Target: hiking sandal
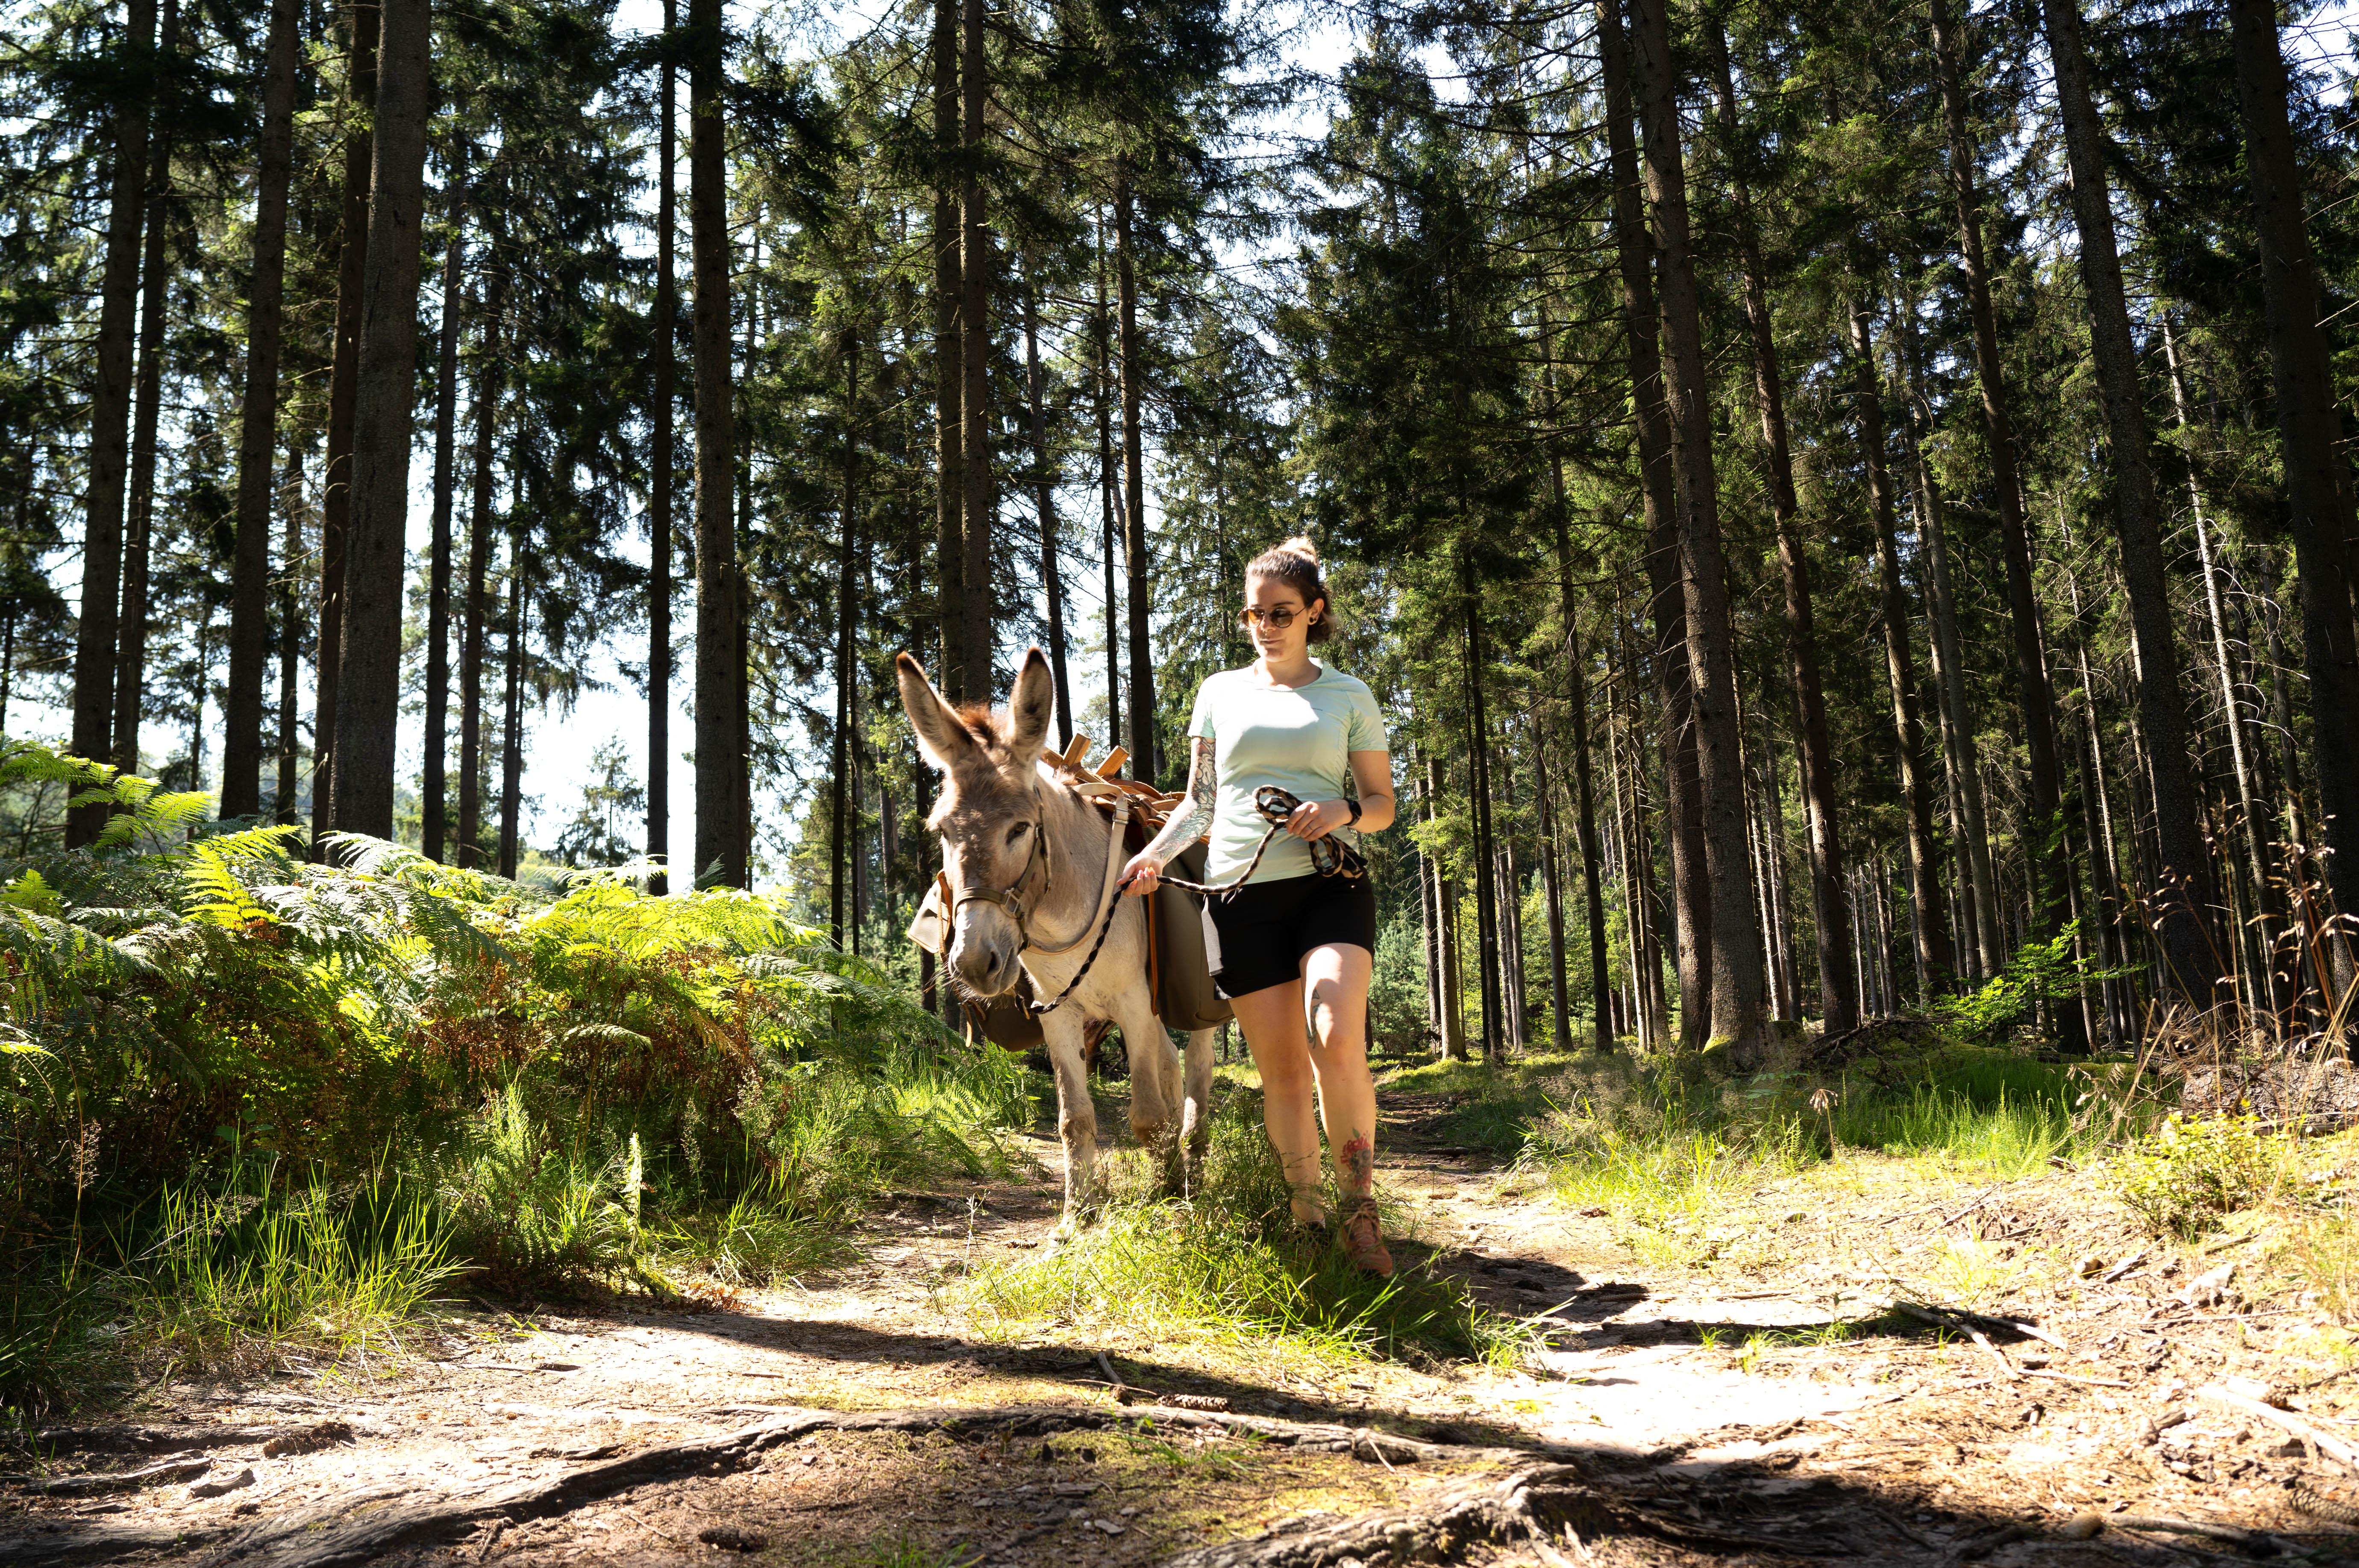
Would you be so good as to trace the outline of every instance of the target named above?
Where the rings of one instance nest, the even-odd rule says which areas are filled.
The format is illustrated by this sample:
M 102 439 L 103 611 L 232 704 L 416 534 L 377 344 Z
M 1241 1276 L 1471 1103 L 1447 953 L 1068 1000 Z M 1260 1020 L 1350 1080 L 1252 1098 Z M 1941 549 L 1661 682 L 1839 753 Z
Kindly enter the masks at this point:
M 1371 1199 L 1363 1201 L 1342 1223 L 1339 1236 L 1349 1261 L 1361 1271 L 1378 1276 L 1390 1276 L 1394 1271 L 1394 1262 L 1382 1239 L 1375 1204 Z

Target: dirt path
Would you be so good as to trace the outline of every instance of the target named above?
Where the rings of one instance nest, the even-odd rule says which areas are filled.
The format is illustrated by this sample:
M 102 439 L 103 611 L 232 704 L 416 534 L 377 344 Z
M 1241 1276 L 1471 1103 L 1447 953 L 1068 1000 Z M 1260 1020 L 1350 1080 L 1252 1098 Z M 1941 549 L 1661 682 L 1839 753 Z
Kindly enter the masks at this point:
M 462 1315 L 439 1347 L 398 1366 L 280 1377 L 263 1388 L 176 1385 L 126 1425 L 49 1433 L 34 1476 L 72 1488 L 170 1460 L 182 1466 L 118 1492 L 10 1493 L 0 1506 L 0 1563 L 169 1559 L 225 1564 L 714 1563 L 732 1552 L 781 1564 L 1355 1563 L 1410 1550 L 1478 1562 L 1693 1563 L 1795 1555 L 1878 1562 L 2166 1561 L 2288 1550 L 2343 1561 L 2359 1537 L 2330 1534 L 2335 1467 L 2268 1422 L 2189 1403 L 2191 1390 L 2256 1369 L 2282 1383 L 2302 1353 L 2300 1312 L 2261 1318 L 2082 1208 L 2043 1204 L 2041 1181 L 1880 1189 L 1870 1176 L 1755 1194 L 1682 1230 L 1571 1209 L 1439 1142 L 1436 1103 L 1393 1095 L 1387 1181 L 1413 1202 L 1420 1239 L 1489 1306 L 1541 1321 L 1549 1345 L 1523 1367 L 1362 1366 L 1310 1374 L 1285 1358 L 1202 1355 L 1145 1323 L 1120 1335 L 1066 1331 L 1008 1344 L 977 1333 L 953 1299 L 960 1274 L 1041 1247 L 1057 1215 L 1049 1178 L 906 1200 L 865 1227 L 862 1263 L 714 1312 L 629 1305 Z M 1917 1265 L 1951 1267 L 1961 1248 L 2113 1247 L 2065 1296 L 2020 1295 L 2065 1348 L 2001 1329 L 1987 1349 L 1883 1312 Z M 2343 1435 L 2351 1378 L 2296 1399 L 2319 1427 Z M 1225 1410 L 1116 1403 L 1105 1367 L 1131 1388 Z M 2214 1527 L 2212 1536 L 2122 1526 L 2154 1515 Z

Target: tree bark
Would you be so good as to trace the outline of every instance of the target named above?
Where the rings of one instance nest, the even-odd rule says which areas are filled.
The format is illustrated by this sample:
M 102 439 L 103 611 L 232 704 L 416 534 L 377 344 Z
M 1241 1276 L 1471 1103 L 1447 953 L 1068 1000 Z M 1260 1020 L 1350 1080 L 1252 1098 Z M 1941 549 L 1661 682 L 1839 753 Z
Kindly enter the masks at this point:
M 2258 922 L 2236 921 L 2240 943 L 2248 955 L 2247 967 L 2256 1010 L 2273 1010 L 2276 999 L 2267 994 L 2267 977 L 2279 909 L 2271 893 L 2262 829 L 2264 819 L 2254 783 L 2243 713 L 2229 648 L 2220 583 L 2203 500 L 2191 450 L 2187 455 L 2187 487 L 2201 569 L 2224 727 L 2227 731 L 2239 815 L 2237 838 L 2246 858 L 2245 870 L 2263 918 Z M 2169 315 L 2161 323 L 2177 420 L 2181 432 L 2192 432 L 2181 364 Z
M 472 487 L 465 588 L 462 603 L 460 683 L 461 753 L 456 864 L 472 868 L 482 866 L 482 789 L 484 779 L 484 690 L 486 630 L 490 611 L 488 590 L 493 520 L 494 450 L 505 365 L 503 340 L 507 293 L 504 228 L 495 212 L 486 258 L 488 271 L 477 373 L 470 407 L 473 422 Z
M 527 599 L 526 590 L 527 572 L 523 528 L 512 496 L 507 615 L 506 627 L 506 656 L 497 864 L 498 876 L 513 880 L 518 872 L 520 849 L 520 784 L 523 753 L 523 680 Z
M 1882 391 L 1866 307 L 1854 302 L 1848 312 L 1860 438 L 1871 494 L 1887 679 L 1895 726 L 1908 846 L 1912 926 L 1917 965 L 1927 980 L 1927 1000 L 1951 988 L 1954 965 L 1940 882 L 1940 848 L 1934 832 L 1930 781 L 1926 768 L 1915 671 L 1908 635 L 1911 615 L 1898 561 L 1895 503 L 1886 459 L 1886 436 Z
M 651 326 L 649 541 L 649 635 L 646 854 L 652 865 L 668 868 L 669 862 L 669 729 L 673 681 L 672 624 L 675 503 L 677 292 L 674 257 L 677 215 L 675 135 L 677 116 L 676 82 L 671 53 L 678 24 L 677 0 L 663 0 L 664 50 L 658 68 L 658 180 L 657 228 L 657 271 Z M 650 873 L 647 891 L 658 897 L 669 892 L 668 869 Z
M 993 556 L 996 512 L 989 376 L 992 345 L 989 307 L 994 262 L 983 174 L 986 155 L 985 117 L 988 96 L 986 0 L 964 0 L 960 86 L 963 111 L 962 205 L 963 219 L 961 272 L 964 483 L 962 495 L 966 561 L 962 597 L 970 697 L 987 702 L 995 693 L 995 603 Z
M 332 811 L 338 830 L 392 837 L 408 495 L 414 416 L 425 148 L 430 97 L 429 0 L 382 0 L 366 278 L 354 410 L 352 512 L 345 552 L 347 576 L 371 586 L 368 594 L 346 594 L 337 693 Z
M 1482 1042 L 1484 1060 L 1496 1063 L 1504 1055 L 1504 999 L 1502 993 L 1501 941 L 1491 814 L 1489 738 L 1481 618 L 1471 563 L 1461 550 L 1461 598 L 1464 608 L 1465 677 L 1468 704 L 1468 769 L 1473 825 Z
M 114 764 L 125 775 L 141 772 L 140 730 L 149 613 L 149 578 L 160 407 L 168 258 L 166 238 L 170 188 L 170 136 L 160 128 L 153 128 L 146 185 L 139 336 L 135 380 L 135 400 L 114 681 Z M 179 13 L 177 0 L 162 0 L 158 69 L 168 69 L 179 48 Z M 201 788 L 201 774 L 191 777 L 190 788 Z
M 134 373 L 134 338 L 150 122 L 151 93 L 125 93 L 114 112 L 109 207 L 99 283 L 100 315 L 95 345 L 85 494 L 82 576 L 72 689 L 71 748 L 76 755 L 102 763 L 110 757 L 129 430 Z M 131 68 L 154 70 L 155 0 L 126 0 L 122 60 Z M 103 804 L 73 809 L 69 814 L 65 841 L 70 847 L 94 841 L 109 814 Z
M 2069 901 L 2064 879 L 2048 866 L 2038 843 L 2054 833 L 2061 803 L 2059 730 L 2052 684 L 2042 646 L 2020 472 L 1991 296 L 1976 182 L 1978 157 L 1969 123 L 1959 54 L 1960 39 L 1946 0 L 1928 0 L 1950 163 L 1950 180 L 1973 336 L 1983 421 L 1995 485 L 2001 544 L 2028 768 L 2028 807 L 2035 822 L 2024 860 L 2032 892 L 2036 935 L 2052 935 Z
M 1066 650 L 1062 575 L 1053 493 L 1055 478 L 1051 464 L 1043 407 L 1042 377 L 1038 343 L 1038 284 L 1028 256 L 1023 306 L 1030 436 L 1033 452 L 1033 486 L 1039 530 L 1042 576 L 1047 604 L 1049 653 L 1060 746 L 1069 743 L 1074 731 Z
M 314 769 L 312 782 L 314 839 L 321 839 L 336 825 L 333 814 L 334 746 L 341 678 L 346 555 L 352 506 L 353 449 L 370 218 L 369 211 L 380 22 L 377 0 L 353 0 L 347 14 L 349 50 L 337 302 L 331 356 L 329 409 L 321 511 L 320 619 L 315 648 Z
M 959 323 L 962 296 L 961 230 L 956 178 L 961 136 L 960 64 L 960 0 L 935 0 L 931 44 L 933 78 L 934 199 L 931 242 L 934 253 L 934 326 L 936 426 L 938 606 L 942 692 L 953 703 L 974 700 L 966 677 L 964 486 L 963 345 Z
M 435 447 L 429 558 L 421 813 L 421 853 L 439 863 L 447 856 L 446 786 L 446 739 L 450 673 L 449 652 L 460 325 L 462 309 L 469 143 L 463 128 L 456 131 L 446 202 L 451 233 L 444 263 L 436 390 Z
M 279 623 L 277 643 L 279 687 L 277 722 L 277 773 L 271 817 L 275 823 L 291 825 L 299 822 L 295 803 L 298 796 L 300 746 L 298 689 L 300 615 L 296 586 L 296 567 L 304 556 L 300 474 L 301 441 L 290 441 L 283 495 L 286 509 L 283 556 L 278 581 Z
M 1163 770 L 1157 743 L 1158 708 L 1151 637 L 1148 548 L 1144 520 L 1144 493 L 1142 411 L 1144 376 L 1137 321 L 1138 294 L 1136 269 L 1133 199 L 1128 162 L 1118 158 L 1115 172 L 1115 257 L 1118 305 L 1125 550 L 1130 678 L 1129 682 L 1130 744 L 1133 777 L 1151 783 L 1160 780 Z
M 1432 866 L 1439 918 L 1440 988 L 1443 1055 L 1449 1061 L 1466 1061 L 1461 981 L 1460 937 L 1457 925 L 1458 887 L 1446 874 L 1440 862 L 1435 859 Z M 1424 779 L 1429 824 L 1439 821 L 1439 792 L 1437 768 L 1430 754 L 1424 759 Z
M 1552 1044 L 1559 1052 L 1570 1053 L 1572 1049 L 1570 1019 L 1565 926 L 1559 864 L 1557 833 L 1543 752 L 1536 751 L 1534 760 L 1538 817 L 1538 826 L 1548 922 Z
M 697 605 L 695 690 L 695 879 L 743 887 L 745 855 L 739 808 L 742 800 L 739 709 L 745 677 L 733 502 L 734 449 L 729 238 L 723 117 L 724 49 L 721 0 L 690 0 L 690 204 L 695 397 L 695 522 Z
M 1658 259 L 1669 412 L 1679 489 L 1680 559 L 1705 862 L 1711 898 L 1711 1034 L 1743 1066 L 1766 1056 L 1765 975 L 1760 937 L 1753 923 L 1734 683 L 1734 637 L 1718 512 L 1708 376 L 1692 253 L 1667 0 L 1632 0 L 1631 74 L 1642 136 L 1642 162 Z
M 1649 612 L 1656 629 L 1655 672 L 1663 694 L 1667 783 L 1666 822 L 1670 854 L 1682 1049 L 1701 1050 L 1711 1036 L 1712 886 L 1706 871 L 1684 597 L 1679 567 L 1680 528 L 1672 438 L 1664 390 L 1659 314 L 1651 272 L 1656 254 L 1646 221 L 1632 108 L 1628 42 L 1615 0 L 1599 0 L 1597 16 L 1605 98 L 1615 230 L 1646 533 L 1645 560 L 1650 587 Z
M 2290 528 L 2299 570 L 2305 669 L 2310 687 L 2313 745 L 2311 763 L 2324 822 L 2326 877 L 2339 910 L 2359 913 L 2359 637 L 2354 637 L 2350 539 L 2354 528 L 2351 480 L 2336 452 L 2343 431 L 2325 338 L 2320 329 L 2318 268 L 2305 226 L 2301 189 L 2288 115 L 2288 86 L 2274 5 L 2229 0 L 2240 103 L 2258 241 Z
M 1124 733 L 1120 683 L 1121 643 L 1118 627 L 1115 571 L 1117 478 L 1112 425 L 1111 326 L 1106 287 L 1103 224 L 1101 221 L 1096 272 L 1096 290 L 1093 321 L 1095 407 L 1099 457 L 1099 489 L 1102 506 L 1102 552 L 1104 639 L 1107 671 L 1107 729 L 1110 745 L 1117 743 Z
M 1576 833 L 1582 854 L 1594 1017 L 1594 1044 L 1600 1052 L 1611 1051 L 1614 1044 L 1608 998 L 1610 987 L 1605 913 L 1601 894 L 1600 847 L 1596 820 L 1586 667 L 1579 641 L 1571 570 L 1571 547 L 1564 512 L 1560 452 L 1553 463 L 1557 485 L 1556 538 L 1560 574 L 1560 611 L 1565 640 L 1570 716 L 1573 733 L 1577 815 Z
M 855 673 L 855 559 L 860 547 L 856 486 L 857 448 L 855 430 L 860 341 L 856 323 L 845 333 L 845 437 L 842 462 L 835 650 L 836 702 L 832 737 L 831 781 L 831 941 L 840 952 L 844 946 L 845 874 L 850 855 L 849 774 L 853 756 L 851 741 Z
M 299 0 L 273 0 L 266 52 L 262 125 L 258 146 L 253 265 L 248 300 L 245 379 L 241 410 L 221 805 L 225 819 L 259 815 L 263 690 L 267 659 L 269 550 L 277 443 L 277 383 L 281 355 L 286 239 L 291 169 Z M 274 805 L 282 818 L 289 793 L 283 786 Z M 282 630 L 290 648 L 294 634 L 291 621 Z M 285 565 L 291 573 L 296 555 L 290 551 Z
M 2188 768 L 2189 736 L 2162 554 L 2148 447 L 2150 440 L 2116 245 L 2103 133 L 2091 95 L 2077 0 L 2041 0 L 2065 137 L 2097 384 L 2115 482 L 2114 520 L 2137 662 L 2136 722 L 2152 771 L 2160 864 L 2156 897 L 2167 983 L 2198 1009 L 2213 1006 L 2220 964 L 2205 931 L 2209 859 L 2200 820 L 2200 802 Z
M 1810 858 L 1823 1026 L 1831 1033 L 1851 1029 L 1857 1021 L 1858 1003 L 1851 968 L 1844 959 L 1851 943 L 1831 745 L 1816 638 L 1809 557 L 1800 535 L 1778 355 L 1743 152 L 1723 28 L 1716 16 L 1707 24 L 1724 157 L 1730 167 L 1741 272 L 1762 435 L 1769 466 L 1769 487 L 1784 596 L 1788 667 L 1799 720 L 1799 753 Z

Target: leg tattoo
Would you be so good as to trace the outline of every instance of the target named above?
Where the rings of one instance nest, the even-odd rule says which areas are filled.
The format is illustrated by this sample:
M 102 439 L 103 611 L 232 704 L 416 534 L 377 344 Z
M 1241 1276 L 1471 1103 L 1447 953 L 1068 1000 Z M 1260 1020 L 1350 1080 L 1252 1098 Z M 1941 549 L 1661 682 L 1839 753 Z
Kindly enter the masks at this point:
M 1347 1193 L 1364 1194 L 1371 1191 L 1373 1185 L 1374 1147 L 1372 1138 L 1366 1134 L 1354 1131 L 1336 1152 L 1339 1179 Z

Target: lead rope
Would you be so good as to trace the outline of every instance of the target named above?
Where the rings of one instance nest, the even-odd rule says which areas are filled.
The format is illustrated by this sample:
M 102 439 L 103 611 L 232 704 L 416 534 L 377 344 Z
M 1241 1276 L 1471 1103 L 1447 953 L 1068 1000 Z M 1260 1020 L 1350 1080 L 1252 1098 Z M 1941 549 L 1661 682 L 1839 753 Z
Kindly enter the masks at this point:
M 1119 884 L 1124 833 L 1132 805 L 1126 797 L 1118 802 L 1112 822 L 1095 941 L 1076 975 L 1056 996 L 1045 1004 L 1037 1001 L 1026 1004 L 1030 1015 L 1040 1018 L 1062 1005 L 1090 971 L 1110 931 L 1120 904 L 1114 895 Z M 1052 956 L 1071 951 L 1082 939 L 1078 935 L 1073 942 L 1055 950 L 1027 945 L 1027 951 Z
M 1264 786 L 1256 790 L 1255 807 L 1270 823 L 1247 866 L 1236 878 L 1225 884 L 1209 885 L 1166 875 L 1158 877 L 1160 882 L 1200 894 L 1222 898 L 1224 902 L 1247 882 L 1257 868 L 1268 846 L 1302 802 L 1289 791 L 1276 786 Z M 1315 870 L 1321 876 L 1356 879 L 1365 876 L 1365 863 L 1355 850 L 1329 836 L 1309 843 Z

